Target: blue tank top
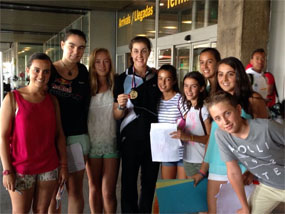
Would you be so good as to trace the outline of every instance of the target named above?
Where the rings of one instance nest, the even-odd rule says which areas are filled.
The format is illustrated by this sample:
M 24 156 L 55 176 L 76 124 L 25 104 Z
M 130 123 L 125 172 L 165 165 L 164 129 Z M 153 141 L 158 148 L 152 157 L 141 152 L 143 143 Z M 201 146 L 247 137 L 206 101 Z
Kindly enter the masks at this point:
M 218 127 L 217 123 L 214 120 L 212 123 L 210 135 L 209 142 L 206 154 L 204 160 L 204 161 L 209 163 L 209 173 L 221 175 L 227 175 L 227 169 L 225 163 L 221 158 L 220 151 L 215 139 L 215 132 Z M 241 116 L 246 119 L 250 119 L 253 117 L 252 116 L 248 114 L 242 109 L 242 111 Z M 240 163 L 239 163 L 242 173 L 247 170 L 246 169 L 245 166 L 244 166 Z

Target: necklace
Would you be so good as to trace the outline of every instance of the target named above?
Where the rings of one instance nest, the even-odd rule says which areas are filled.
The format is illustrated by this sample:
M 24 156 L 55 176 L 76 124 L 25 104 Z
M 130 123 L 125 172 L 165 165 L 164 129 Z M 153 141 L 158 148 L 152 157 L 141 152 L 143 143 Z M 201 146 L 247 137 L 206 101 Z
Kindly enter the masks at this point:
M 73 72 L 72 71 L 75 67 L 77 65 L 75 65 L 70 69 L 68 69 L 68 68 L 61 59 L 61 62 L 64 68 L 69 72 L 66 73 L 70 76 L 72 76 Z

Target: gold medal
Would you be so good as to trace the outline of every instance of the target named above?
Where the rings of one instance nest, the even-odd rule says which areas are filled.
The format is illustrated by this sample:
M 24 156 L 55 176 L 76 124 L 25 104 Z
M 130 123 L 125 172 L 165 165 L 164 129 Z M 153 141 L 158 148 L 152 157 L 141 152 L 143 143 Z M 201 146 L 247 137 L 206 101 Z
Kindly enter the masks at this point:
M 130 95 L 130 99 L 136 99 L 138 96 L 138 92 L 133 89 L 130 91 L 129 97 Z

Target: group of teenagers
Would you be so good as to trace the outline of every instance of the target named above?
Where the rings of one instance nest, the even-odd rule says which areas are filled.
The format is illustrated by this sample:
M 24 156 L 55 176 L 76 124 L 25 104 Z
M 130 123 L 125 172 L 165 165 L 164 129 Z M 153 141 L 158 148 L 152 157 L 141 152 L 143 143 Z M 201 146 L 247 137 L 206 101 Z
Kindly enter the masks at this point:
M 63 54 L 62 59 L 53 63 L 45 53 L 35 53 L 30 57 L 26 70 L 31 80 L 27 86 L 8 93 L 2 103 L 0 117 L 1 133 L 0 152 L 3 169 L 3 184 L 11 198 L 13 213 L 28 213 L 31 209 L 35 213 L 59 213 L 61 208 L 57 206 L 56 195 L 65 184 L 68 196 L 68 213 L 82 213 L 84 209 L 83 180 L 86 166 L 89 188 L 89 204 L 91 213 L 117 213 L 116 189 L 120 160 L 122 165 L 121 186 L 121 208 L 123 213 L 151 213 L 153 200 L 160 163 L 152 161 L 151 153 L 150 134 L 151 123 L 178 123 L 177 131 L 169 133 L 171 137 L 179 139 L 183 142 L 179 152 L 180 160 L 176 162 L 162 162 L 161 167 L 161 179 L 193 179 L 196 186 L 199 181 L 208 177 L 207 200 L 209 213 L 217 213 L 216 196 L 221 185 L 230 181 L 243 207 L 238 213 L 268 213 L 277 206 L 280 201 L 285 202 L 284 171 L 284 127 L 268 119 L 268 113 L 265 101 L 259 94 L 253 91 L 248 77 L 240 60 L 234 57 L 221 58 L 219 52 L 213 48 L 205 48 L 199 55 L 200 72 L 194 71 L 186 74 L 183 80 L 181 94 L 179 90 L 176 68 L 171 65 L 164 65 L 157 70 L 146 65 L 151 51 L 151 43 L 148 38 L 139 36 L 132 39 L 129 45 L 131 56 L 131 66 L 116 77 L 109 51 L 104 48 L 97 48 L 92 51 L 89 60 L 89 73 L 84 65 L 80 63 L 86 44 L 86 37 L 80 30 L 70 29 L 61 43 Z M 248 203 L 243 186 L 251 183 L 255 177 L 260 181 Z M 140 191 L 136 184 L 140 175 Z

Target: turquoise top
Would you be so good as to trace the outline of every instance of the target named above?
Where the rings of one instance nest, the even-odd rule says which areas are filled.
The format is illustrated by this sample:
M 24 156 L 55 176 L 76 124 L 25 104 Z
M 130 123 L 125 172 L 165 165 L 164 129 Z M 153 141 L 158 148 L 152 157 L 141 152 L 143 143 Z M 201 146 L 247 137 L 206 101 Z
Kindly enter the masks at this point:
M 209 163 L 209 173 L 221 175 L 227 175 L 227 169 L 225 164 L 226 163 L 222 161 L 220 154 L 219 148 L 216 142 L 215 137 L 215 132 L 218 127 L 217 123 L 214 120 L 212 123 L 211 130 L 208 147 L 207 150 L 204 160 L 204 161 Z M 241 116 L 246 119 L 250 119 L 252 118 L 251 115 L 247 114 L 242 108 L 242 111 Z M 239 164 L 243 173 L 246 169 L 240 162 Z

